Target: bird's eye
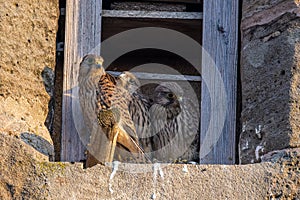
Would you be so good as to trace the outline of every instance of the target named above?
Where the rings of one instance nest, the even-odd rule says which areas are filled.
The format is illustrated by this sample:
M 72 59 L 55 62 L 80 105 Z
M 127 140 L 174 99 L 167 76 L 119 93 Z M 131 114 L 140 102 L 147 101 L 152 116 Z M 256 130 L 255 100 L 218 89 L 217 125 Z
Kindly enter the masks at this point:
M 95 61 L 95 59 L 93 58 L 88 58 L 87 62 L 88 60 L 88 63 L 94 63 Z
M 169 98 L 174 98 L 174 94 L 172 93 L 168 93 L 167 96 Z

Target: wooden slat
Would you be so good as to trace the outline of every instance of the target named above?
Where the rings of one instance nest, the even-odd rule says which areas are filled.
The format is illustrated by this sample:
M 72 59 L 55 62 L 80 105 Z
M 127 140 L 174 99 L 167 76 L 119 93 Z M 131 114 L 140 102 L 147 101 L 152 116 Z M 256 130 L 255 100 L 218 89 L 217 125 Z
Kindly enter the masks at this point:
M 235 164 L 236 128 L 236 112 L 237 68 L 237 54 L 238 32 L 238 0 L 204 0 L 203 33 L 203 46 L 215 63 L 217 70 L 213 69 L 213 65 L 205 52 L 202 53 L 202 86 L 201 121 L 201 138 L 200 163 L 205 164 Z M 223 90 L 225 87 L 225 93 Z
M 163 2 L 178 3 L 197 3 L 195 4 L 200 3 L 203 1 L 201 0 L 138 0 L 141 2 Z M 118 0 L 121 1 L 122 1 L 122 0 Z M 124 2 L 125 0 L 123 0 Z M 125 1 L 129 1 L 127 0 Z
M 102 17 L 109 17 L 128 18 L 153 18 L 172 19 L 184 19 L 188 20 L 193 19 L 201 19 L 203 18 L 203 14 L 200 12 L 176 12 L 156 11 L 142 11 L 130 10 L 132 11 L 126 10 L 103 10 L 102 13 Z
M 79 64 L 82 57 L 87 54 L 90 53 L 100 54 L 101 30 L 101 0 L 91 0 L 87 1 L 81 0 L 67 0 L 66 13 L 65 45 L 64 66 L 63 95 L 62 114 L 63 112 L 62 121 L 61 161 L 68 161 L 73 162 L 82 160 L 85 158 L 84 153 L 85 149 L 84 145 L 77 132 L 77 127 L 74 121 L 77 122 L 81 119 L 74 119 L 74 110 L 72 110 L 72 106 L 76 108 L 79 107 L 77 94 L 78 90 L 77 83 Z
M 147 79 L 152 80 L 150 79 L 158 80 L 175 81 L 193 81 L 200 82 L 201 80 L 201 76 L 184 75 L 180 75 L 162 74 L 151 73 L 139 72 L 132 72 L 137 78 L 142 79 Z M 120 74 L 121 74 L 121 72 L 111 71 L 107 71 L 111 74 L 117 76 Z

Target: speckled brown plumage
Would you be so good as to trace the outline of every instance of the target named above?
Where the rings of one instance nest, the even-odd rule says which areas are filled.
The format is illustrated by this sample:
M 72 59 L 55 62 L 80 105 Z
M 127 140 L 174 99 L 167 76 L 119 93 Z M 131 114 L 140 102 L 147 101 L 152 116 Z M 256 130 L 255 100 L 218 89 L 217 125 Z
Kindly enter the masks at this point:
M 128 91 L 118 83 L 117 79 L 111 75 L 105 72 L 104 68 L 102 66 L 103 59 L 99 56 L 91 55 L 87 55 L 83 59 L 80 65 L 79 80 L 79 97 L 82 111 L 85 117 L 85 121 L 92 131 L 95 136 L 91 136 L 90 146 L 101 145 L 103 146 L 97 150 L 93 150 L 93 156 L 101 162 L 111 162 L 114 158 L 116 146 L 122 147 L 121 154 L 122 159 L 127 160 L 132 159 L 136 161 L 140 161 L 143 160 L 143 151 L 138 143 L 138 139 L 133 122 L 130 115 L 128 106 L 130 99 L 130 95 Z M 97 127 L 95 128 L 95 117 L 97 119 L 97 123 L 101 130 Z M 93 140 L 101 140 L 103 141 L 96 142 Z M 106 137 L 102 138 L 104 134 Z M 99 152 L 100 149 L 103 152 Z
M 122 87 L 126 89 L 130 94 L 130 99 L 132 99 L 128 102 L 129 112 L 134 123 L 136 131 L 138 136 L 139 142 L 143 149 L 149 159 L 151 159 L 151 140 L 150 142 L 149 138 L 151 135 L 151 126 L 149 112 L 150 106 L 151 106 L 149 98 L 141 92 L 140 87 L 141 86 L 140 82 L 135 76 L 135 75 L 127 71 L 126 71 L 119 75 L 118 80 Z
M 150 109 L 150 115 L 151 119 L 153 136 L 150 139 L 151 141 L 153 157 L 158 160 L 168 162 L 168 161 L 175 162 L 177 160 L 186 161 L 194 161 L 198 162 L 200 146 L 199 137 L 199 107 L 196 100 L 192 100 L 186 90 L 185 92 L 176 82 L 165 82 L 156 87 L 154 93 L 154 101 Z
M 153 102 L 141 92 L 139 80 L 130 72 L 124 72 L 119 76 L 123 86 L 129 91 L 131 96 L 131 100 L 129 103 L 129 111 L 136 128 L 137 134 L 141 145 L 149 158 L 154 161 L 173 162 L 179 162 L 198 161 L 199 153 L 199 106 L 196 105 L 198 101 L 189 93 L 194 91 L 184 91 L 176 82 L 166 82 L 162 83 L 155 88 Z

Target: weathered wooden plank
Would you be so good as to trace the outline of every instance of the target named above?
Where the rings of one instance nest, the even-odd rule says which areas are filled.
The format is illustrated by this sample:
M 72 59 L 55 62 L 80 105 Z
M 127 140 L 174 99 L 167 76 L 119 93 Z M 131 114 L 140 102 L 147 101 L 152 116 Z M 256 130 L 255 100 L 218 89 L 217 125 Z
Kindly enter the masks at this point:
M 238 0 L 204 0 L 203 31 L 203 46 L 207 53 L 203 51 L 202 56 L 202 85 L 201 122 L 201 140 L 200 163 L 205 164 L 235 164 L 236 130 L 236 106 L 237 72 L 238 20 Z M 214 63 L 210 60 L 211 57 Z
M 175 81 L 193 81 L 200 82 L 201 80 L 201 76 L 184 75 L 180 75 L 164 74 L 149 73 L 143 72 L 132 72 L 137 78 L 142 79 L 153 79 L 158 80 Z M 111 74 L 117 76 L 120 74 L 121 74 L 121 72 L 111 71 L 107 71 Z
M 85 157 L 84 153 L 85 151 L 84 138 L 80 138 L 77 130 L 78 128 L 77 123 L 81 119 L 73 119 L 76 114 L 72 108 L 79 108 L 78 99 L 78 91 L 77 82 L 79 66 L 80 61 L 83 56 L 89 53 L 93 53 L 100 54 L 101 30 L 101 0 L 92 0 L 88 1 L 80 0 L 67 0 L 66 13 L 65 41 L 64 68 L 63 93 L 62 111 L 63 115 L 62 117 L 61 150 L 61 161 L 69 161 L 73 162 L 83 160 Z
M 126 10 L 103 10 L 102 15 L 102 17 L 109 17 L 128 18 L 153 18 L 172 19 L 184 19 L 188 20 L 193 19 L 201 19 L 203 18 L 203 14 L 200 12 L 176 12 L 156 11 L 142 11 L 130 10 L 132 11 Z
M 204 0 L 140 0 L 138 1 L 145 2 L 163 2 L 178 3 L 200 3 Z M 127 1 L 129 0 L 125 0 Z

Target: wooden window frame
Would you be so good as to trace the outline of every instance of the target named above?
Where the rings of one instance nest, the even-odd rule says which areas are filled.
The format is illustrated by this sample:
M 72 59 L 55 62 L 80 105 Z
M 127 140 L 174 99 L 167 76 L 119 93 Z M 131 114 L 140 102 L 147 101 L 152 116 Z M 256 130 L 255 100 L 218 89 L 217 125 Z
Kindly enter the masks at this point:
M 216 132 L 221 131 L 216 143 L 214 137 L 210 137 L 205 148 L 209 150 L 201 157 L 200 164 L 236 164 L 236 116 L 237 94 L 237 72 L 238 50 L 238 16 L 239 0 L 204 0 L 203 9 L 203 38 L 202 45 L 205 50 L 202 54 L 206 52 L 211 56 L 214 61 L 217 70 L 212 70 L 209 66 L 202 62 L 202 69 L 201 78 L 207 82 L 202 84 L 201 97 L 201 126 L 200 135 L 201 141 L 205 140 L 207 134 L 216 134 Z M 101 35 L 101 22 L 102 0 L 79 1 L 77 0 L 66 0 L 66 17 L 65 34 L 64 57 L 63 90 L 62 115 L 62 121 L 60 157 L 61 161 L 77 162 L 85 159 L 85 148 L 79 137 L 75 127 L 72 111 L 72 100 L 73 88 L 77 86 L 77 79 L 80 59 L 93 49 L 95 54 L 101 55 L 100 51 Z M 212 109 L 215 103 L 221 101 L 225 102 L 226 112 L 224 126 L 220 127 L 220 121 L 224 120 L 218 110 Z M 214 81 L 221 76 L 226 93 L 220 93 L 218 86 Z

